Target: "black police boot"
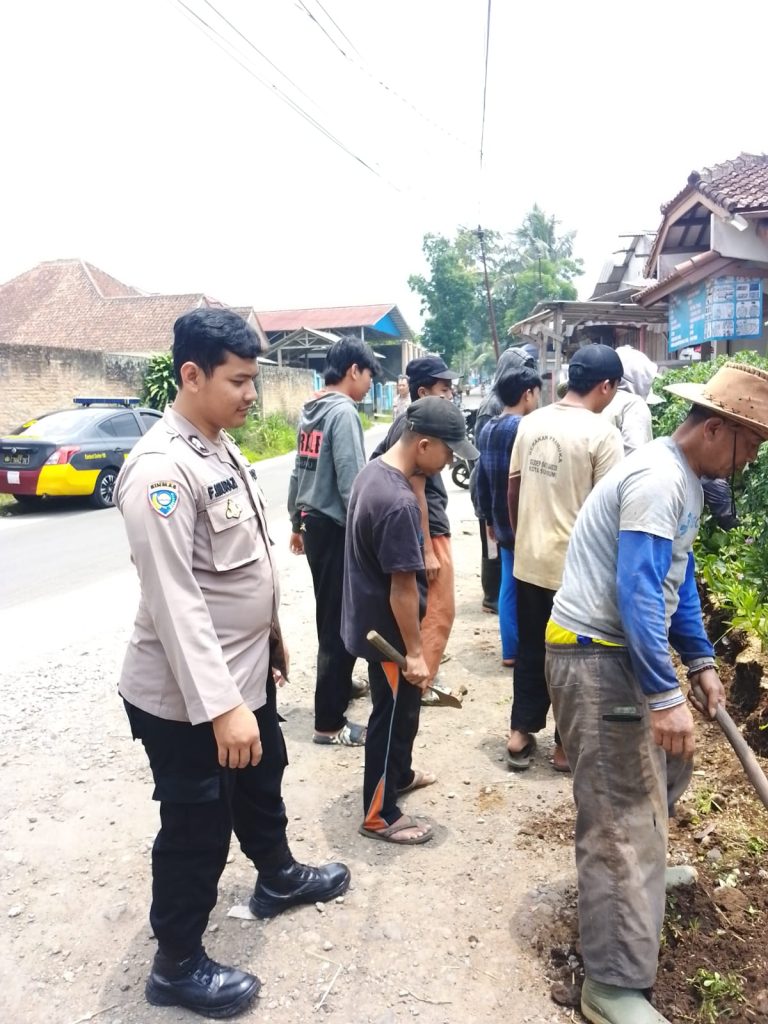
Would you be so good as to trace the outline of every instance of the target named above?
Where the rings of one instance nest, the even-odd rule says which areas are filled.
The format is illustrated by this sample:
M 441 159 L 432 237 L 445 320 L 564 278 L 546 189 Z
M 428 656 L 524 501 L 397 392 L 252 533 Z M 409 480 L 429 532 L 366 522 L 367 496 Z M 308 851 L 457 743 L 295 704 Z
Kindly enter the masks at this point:
M 287 909 L 302 904 L 326 902 L 339 896 L 347 890 L 350 882 L 350 873 L 347 867 L 340 863 L 333 863 L 317 868 L 294 862 L 267 876 L 260 872 L 252 897 L 249 902 L 249 908 L 256 917 L 263 918 L 273 917 Z
M 261 986 L 260 980 L 255 976 L 231 967 L 221 965 L 214 961 L 202 949 L 199 953 L 181 961 L 176 961 L 158 951 L 154 959 L 153 967 L 145 986 L 145 995 L 148 1002 L 156 1006 L 181 1006 L 208 1018 L 222 1019 L 234 1016 L 246 1008 L 257 995 Z
M 482 607 L 484 611 L 498 614 L 498 602 L 501 578 L 501 559 L 498 557 L 494 559 L 482 558 L 481 563 L 481 582 L 483 593 Z

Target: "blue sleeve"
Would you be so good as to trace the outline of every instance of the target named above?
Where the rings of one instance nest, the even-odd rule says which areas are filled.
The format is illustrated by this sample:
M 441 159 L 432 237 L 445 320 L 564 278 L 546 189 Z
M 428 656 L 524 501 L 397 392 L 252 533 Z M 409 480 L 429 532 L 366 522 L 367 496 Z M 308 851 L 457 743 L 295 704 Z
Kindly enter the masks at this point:
M 681 703 L 685 700 L 671 661 L 667 633 L 663 584 L 672 563 L 672 540 L 637 531 L 619 531 L 617 570 L 617 585 L 618 605 L 633 669 L 643 691 L 648 698 L 652 710 L 663 710 Z
M 695 565 L 693 553 L 689 552 L 685 578 L 679 592 L 679 604 L 671 619 L 669 641 L 680 656 L 682 661 L 690 668 L 698 667 L 697 662 L 711 663 L 714 659 L 714 650 L 704 630 L 700 602 L 695 577 Z

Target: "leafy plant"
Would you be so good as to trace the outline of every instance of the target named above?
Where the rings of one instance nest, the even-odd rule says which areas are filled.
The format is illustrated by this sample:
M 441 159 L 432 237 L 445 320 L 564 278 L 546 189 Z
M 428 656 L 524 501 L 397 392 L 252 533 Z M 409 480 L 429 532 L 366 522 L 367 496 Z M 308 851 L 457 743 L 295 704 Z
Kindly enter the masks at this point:
M 717 794 L 712 788 L 704 786 L 695 795 L 694 800 L 694 804 L 697 814 L 704 816 L 711 814 L 713 810 L 719 812 L 723 809 L 716 800 Z
M 763 856 L 768 850 L 768 841 L 758 836 L 751 836 L 747 839 L 746 846 L 747 852 L 754 857 L 758 858 Z
M 714 1024 L 721 1016 L 733 1016 L 733 1008 L 723 1004 L 726 1000 L 737 1003 L 744 1003 L 743 982 L 741 978 L 734 973 L 721 973 L 717 971 L 711 971 L 705 968 L 699 968 L 692 978 L 687 979 L 692 988 L 696 991 L 701 1000 L 701 1006 L 699 1012 L 699 1019 L 709 1024 Z
M 151 408 L 162 410 L 175 399 L 178 389 L 174 378 L 172 356 L 169 352 L 153 356 L 149 361 L 143 377 L 142 401 Z
M 739 527 L 727 533 L 719 529 L 709 515 L 705 512 L 695 547 L 697 570 L 717 604 L 731 614 L 726 623 L 732 628 L 745 629 L 759 638 L 764 648 L 768 646 L 768 519 L 764 511 L 768 505 L 768 451 L 761 450 L 757 458 L 735 481 L 736 506 L 740 522 Z M 662 385 L 690 382 L 704 383 L 727 361 L 741 362 L 768 370 L 768 360 L 750 351 L 722 357 L 707 363 L 692 363 L 665 373 Z M 667 400 L 653 409 L 655 436 L 671 435 L 688 413 L 689 402 L 667 395 Z

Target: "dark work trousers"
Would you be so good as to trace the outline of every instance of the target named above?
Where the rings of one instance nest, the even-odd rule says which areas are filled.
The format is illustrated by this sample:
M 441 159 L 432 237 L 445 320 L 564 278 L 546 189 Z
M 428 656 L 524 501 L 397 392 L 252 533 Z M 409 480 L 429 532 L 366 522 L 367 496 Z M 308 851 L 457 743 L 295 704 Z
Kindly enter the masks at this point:
M 260 764 L 240 769 L 220 768 L 217 758 L 217 747 L 211 723 L 194 725 L 158 718 L 124 702 L 134 738 L 143 741 L 155 782 L 153 798 L 160 802 L 161 828 L 155 840 L 152 857 L 153 882 L 150 921 L 161 951 L 177 961 L 199 951 L 210 913 L 217 903 L 217 887 L 227 859 L 233 829 L 244 853 L 266 877 L 293 861 L 286 839 L 287 819 L 280 789 L 287 760 L 285 744 L 277 715 L 274 684 L 269 680 L 267 704 L 255 713 L 260 732 L 263 754 Z
M 346 724 L 346 710 L 351 698 L 352 674 L 356 659 L 347 652 L 341 637 L 341 619 L 344 567 L 345 529 L 329 517 L 312 512 L 303 517 L 304 537 L 304 548 L 312 575 L 315 597 L 318 646 L 315 693 L 315 730 L 319 732 L 337 732 Z
M 406 680 L 394 662 L 368 662 L 368 672 L 372 704 L 365 745 L 365 759 L 363 795 L 365 828 L 381 830 L 401 818 L 402 812 L 397 805 L 397 792 L 413 782 L 412 751 L 419 724 L 421 690 Z
M 536 733 L 545 728 L 550 701 L 545 674 L 545 634 L 556 591 L 551 590 L 517 579 L 517 602 L 518 650 L 514 673 L 511 715 L 511 729 L 527 733 Z M 555 732 L 555 743 L 560 743 L 559 733 Z

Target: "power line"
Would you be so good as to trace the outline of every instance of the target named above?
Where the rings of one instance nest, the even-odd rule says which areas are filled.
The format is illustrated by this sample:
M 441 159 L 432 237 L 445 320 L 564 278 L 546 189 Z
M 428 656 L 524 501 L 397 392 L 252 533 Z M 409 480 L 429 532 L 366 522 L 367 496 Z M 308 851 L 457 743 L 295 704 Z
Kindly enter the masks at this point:
M 481 170 L 483 165 L 484 139 L 486 116 L 487 93 L 488 81 L 489 54 L 491 15 L 491 6 L 492 0 L 488 0 L 486 31 L 484 82 L 482 112 L 480 144 L 480 164 Z
M 309 100 L 313 100 L 305 91 L 286 74 L 265 54 L 219 10 L 208 0 L 204 0 L 208 7 L 226 24 L 253 50 L 294 88 Z
M 318 27 L 344 59 L 348 61 L 361 72 L 390 95 L 410 109 L 414 114 L 431 127 L 463 147 L 469 149 L 468 143 L 420 110 L 406 97 L 399 93 L 365 66 L 361 61 L 354 58 L 340 45 L 314 15 L 303 0 L 295 0 L 295 6 L 304 11 L 314 24 Z M 314 1 L 353 50 L 362 58 L 359 51 L 323 6 L 320 0 Z
M 182 0 L 175 0 L 176 4 L 183 9 L 204 27 L 209 38 L 255 80 L 274 93 L 295 112 L 331 142 L 370 172 L 384 181 L 397 192 L 402 190 L 347 146 L 323 125 L 276 85 L 265 80 L 236 55 L 238 51 L 233 52 L 232 43 Z M 227 45 L 223 45 L 218 40 L 222 40 Z M 214 11 L 213 5 L 209 4 Z
M 361 57 L 363 57 L 349 38 L 319 0 L 315 0 L 317 6 L 321 9 L 328 19 L 336 28 L 339 33 L 356 53 Z

